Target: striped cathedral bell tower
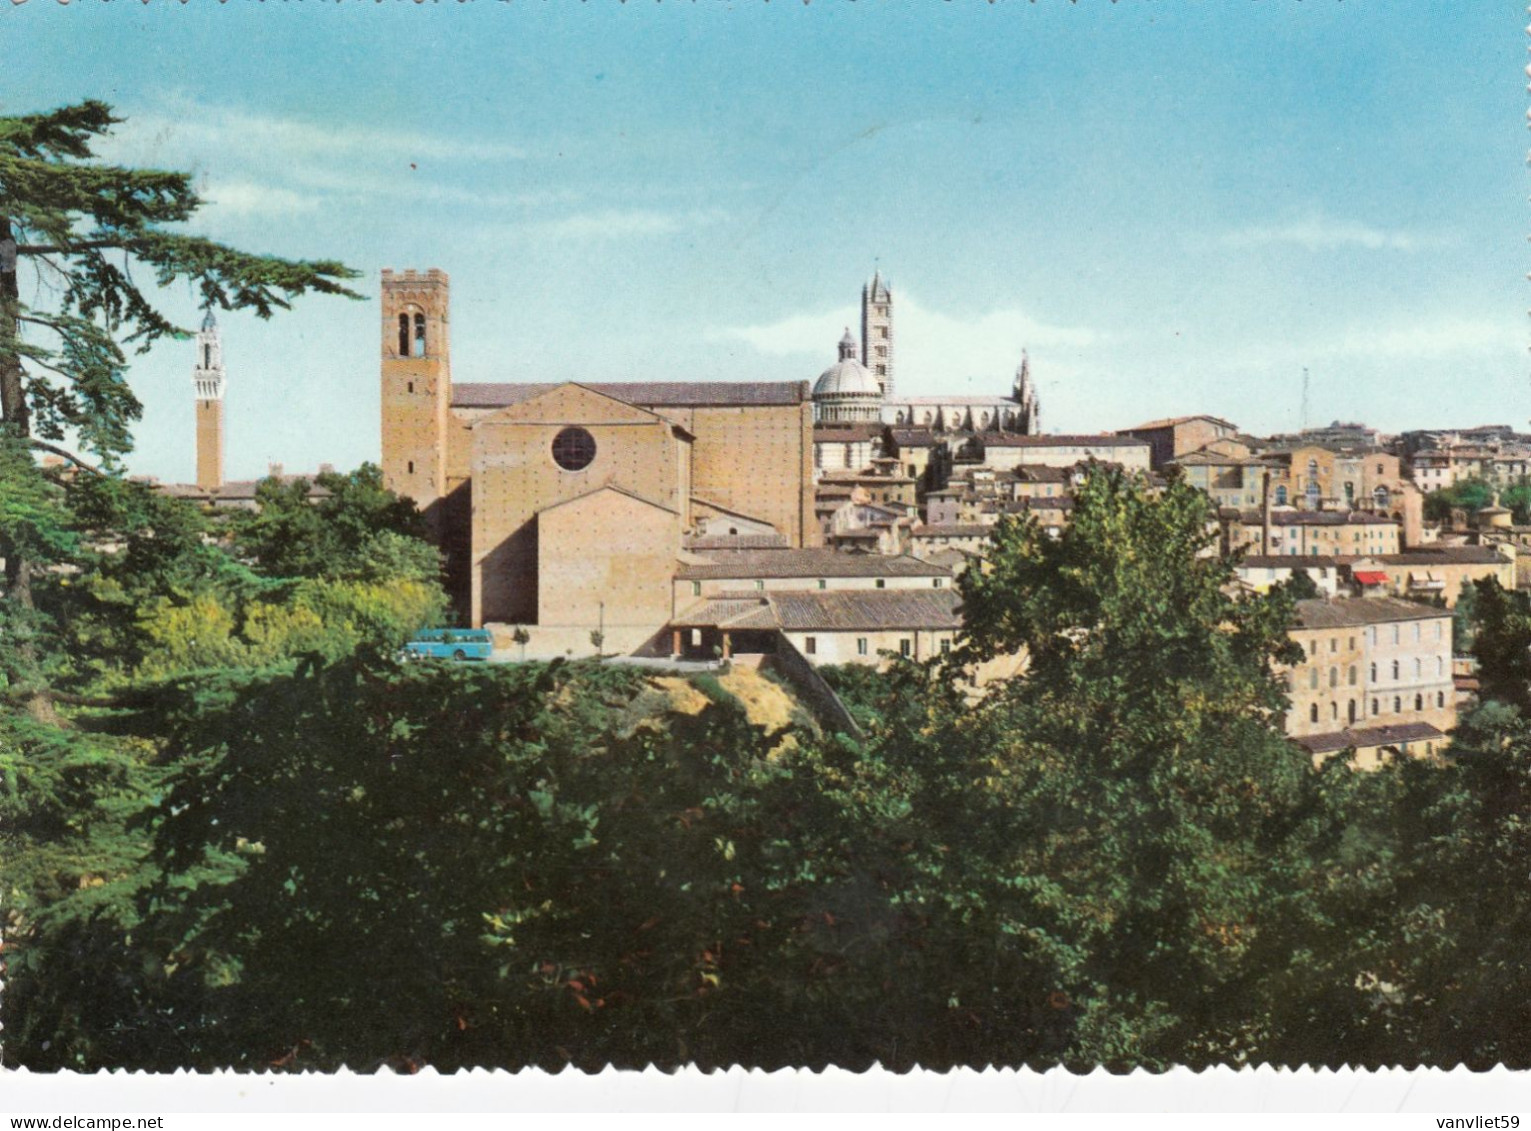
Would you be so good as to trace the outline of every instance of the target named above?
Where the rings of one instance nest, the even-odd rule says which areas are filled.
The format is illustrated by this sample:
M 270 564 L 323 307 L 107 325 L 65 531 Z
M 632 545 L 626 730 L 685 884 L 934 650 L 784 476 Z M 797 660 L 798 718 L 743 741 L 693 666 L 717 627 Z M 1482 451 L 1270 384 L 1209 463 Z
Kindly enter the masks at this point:
M 193 378 L 196 408 L 196 484 L 205 490 L 215 490 L 223 485 L 224 477 L 224 405 L 225 377 L 218 326 L 213 312 L 209 309 L 196 336 L 197 353 Z

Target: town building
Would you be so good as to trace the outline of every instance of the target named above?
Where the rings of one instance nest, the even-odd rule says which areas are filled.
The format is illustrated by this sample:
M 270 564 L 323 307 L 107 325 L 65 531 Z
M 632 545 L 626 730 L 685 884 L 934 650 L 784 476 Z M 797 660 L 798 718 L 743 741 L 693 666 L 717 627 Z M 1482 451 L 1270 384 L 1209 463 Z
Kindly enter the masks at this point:
M 1288 673 L 1290 708 L 1286 721 L 1287 735 L 1304 740 L 1326 735 L 1324 744 L 1339 750 L 1358 743 L 1357 730 L 1399 726 L 1426 727 L 1407 740 L 1417 753 L 1434 753 L 1456 721 L 1456 699 L 1453 678 L 1451 613 L 1444 609 L 1388 597 L 1301 600 L 1297 604 L 1297 623 L 1289 635 L 1303 649 L 1304 659 Z
M 1151 465 L 1156 471 L 1189 454 L 1206 448 L 1215 441 L 1236 439 L 1239 434 L 1237 426 L 1221 418 L 1208 415 L 1193 415 L 1150 421 L 1121 431 L 1117 434 L 1141 439 L 1149 443 Z
M 1224 508 L 1219 513 L 1225 552 L 1231 553 L 1244 550 L 1252 554 L 1284 556 L 1319 556 L 1397 554 L 1400 548 L 1400 525 L 1394 519 L 1362 511 L 1329 511 L 1278 509 L 1255 510 Z

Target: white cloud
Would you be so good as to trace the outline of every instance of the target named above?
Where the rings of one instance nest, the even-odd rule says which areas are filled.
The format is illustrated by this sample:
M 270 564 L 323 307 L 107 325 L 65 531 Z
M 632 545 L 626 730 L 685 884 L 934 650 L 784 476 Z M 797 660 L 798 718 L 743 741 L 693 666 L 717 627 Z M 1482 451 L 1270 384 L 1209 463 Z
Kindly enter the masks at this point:
M 1448 246 L 1451 241 L 1443 235 L 1398 229 L 1386 229 L 1314 215 L 1305 219 L 1277 226 L 1251 226 L 1226 233 L 1221 241 L 1228 247 L 1247 248 L 1284 244 L 1315 251 L 1355 248 L 1411 252 Z
M 721 223 L 728 215 L 717 209 L 688 212 L 666 212 L 643 209 L 601 209 L 512 225 L 508 231 L 544 239 L 570 241 L 593 241 L 664 236 Z
M 348 126 L 334 118 L 320 122 L 185 102 L 164 113 L 152 112 L 128 115 L 113 144 L 221 153 L 233 148 L 268 158 L 370 157 L 394 163 L 425 160 L 500 161 L 525 157 L 524 150 L 512 145 L 463 139 L 416 130 Z
M 239 181 L 216 182 L 200 187 L 199 192 L 210 207 L 223 212 L 241 216 L 290 214 L 296 212 L 311 212 L 319 207 L 320 199 L 276 186 L 241 180 Z
M 1003 386 L 1018 363 L 1022 349 L 1031 349 L 1035 358 L 1049 350 L 1071 353 L 1100 345 L 1104 337 L 1092 328 L 1051 324 L 1012 307 L 971 315 L 954 315 L 926 308 L 906 293 L 896 293 L 894 312 L 895 375 L 902 391 L 932 393 L 967 391 L 965 379 L 974 377 L 985 390 L 999 377 Z M 827 366 L 836 356 L 836 345 L 847 326 L 859 338 L 859 307 L 847 306 L 818 313 L 797 313 L 771 323 L 716 329 L 707 334 L 712 341 L 741 341 L 767 356 L 803 356 Z M 1055 377 L 1062 371 L 1046 360 L 1043 364 Z

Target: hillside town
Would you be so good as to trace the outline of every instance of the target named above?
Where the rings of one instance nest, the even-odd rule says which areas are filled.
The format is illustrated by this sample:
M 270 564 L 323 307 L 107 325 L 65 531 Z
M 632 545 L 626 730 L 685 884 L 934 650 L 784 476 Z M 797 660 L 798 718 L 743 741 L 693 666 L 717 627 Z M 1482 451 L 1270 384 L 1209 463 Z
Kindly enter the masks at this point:
M 381 465 L 386 485 L 420 505 L 443 556 L 459 622 L 491 631 L 498 653 L 537 658 L 601 655 L 774 664 L 804 673 L 824 664 L 885 665 L 893 656 L 921 660 L 950 651 L 963 626 L 958 578 L 981 563 L 1002 518 L 1033 520 L 1054 537 L 1070 523 L 1076 488 L 1091 468 L 1121 468 L 1157 492 L 1173 475 L 1206 493 L 1216 508 L 1215 549 L 1236 556 L 1237 586 L 1254 593 L 1304 578 L 1293 637 L 1307 659 L 1291 672 L 1287 733 L 1317 758 L 1351 748 L 1362 765 L 1391 754 L 1433 754 L 1476 689 L 1471 660 L 1452 650 L 1452 611 L 1467 585 L 1491 577 L 1507 588 L 1531 585 L 1531 569 L 1517 551 L 1531 541 L 1531 436 L 1504 425 L 1383 435 L 1364 424 L 1339 422 L 1261 438 L 1216 415 L 1189 413 L 1094 435 L 1045 431 L 1030 359 L 1022 350 L 1010 385 L 989 397 L 914 395 L 897 387 L 895 290 L 879 273 L 862 290 L 859 335 L 847 327 L 818 378 L 795 382 L 647 381 L 546 384 L 453 384 L 450 357 L 449 277 L 437 270 L 382 272 Z M 254 507 L 257 482 L 223 478 L 225 375 L 218 325 L 209 313 L 196 339 L 196 482 L 160 489 L 214 507 Z

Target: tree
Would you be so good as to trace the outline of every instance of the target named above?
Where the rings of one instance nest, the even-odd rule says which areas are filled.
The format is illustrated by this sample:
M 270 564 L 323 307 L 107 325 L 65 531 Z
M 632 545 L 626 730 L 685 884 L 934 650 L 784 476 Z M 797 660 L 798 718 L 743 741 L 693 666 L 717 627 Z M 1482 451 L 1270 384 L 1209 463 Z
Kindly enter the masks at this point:
M 1316 583 L 1306 569 L 1299 568 L 1293 570 L 1287 583 L 1287 591 L 1293 600 L 1320 598 L 1322 594 Z
M 384 488 L 380 468 L 368 462 L 350 473 L 322 472 L 316 477 L 317 493 L 311 493 L 307 480 L 267 478 L 257 486 L 257 510 L 235 517 L 233 524 L 236 553 L 249 559 L 269 577 L 318 578 L 369 581 L 410 578 L 434 584 L 440 579 L 440 554 L 427 544 L 424 520 L 414 503 Z
M 1507 591 L 1492 577 L 1474 582 L 1471 610 L 1475 623 L 1472 651 L 1479 663 L 1478 671 L 1482 699 L 1499 701 L 1516 708 L 1524 715 L 1531 718 L 1531 597 L 1520 591 Z
M 131 426 L 142 411 L 126 380 L 126 343 L 144 352 L 162 337 L 181 338 L 187 334 L 155 306 L 134 268 L 161 286 L 183 280 L 196 288 L 206 308 L 247 309 L 264 319 L 308 291 L 360 298 L 343 284 L 356 273 L 334 261 L 295 261 L 244 252 L 176 229 L 201 206 L 189 173 L 119 167 L 95 162 L 92 146 L 120 122 L 105 103 L 93 100 L 42 113 L 0 118 L 0 436 L 11 449 L 54 451 L 77 463 L 90 464 L 57 445 L 70 437 L 105 471 L 116 474 L 131 445 Z M 0 556 L 5 559 L 4 600 L 26 618 L 34 608 L 33 579 L 39 559 L 36 546 L 15 535 L 15 527 L 0 527 Z M 30 691 L 29 705 L 40 718 L 52 718 L 50 691 L 31 640 L 17 647 L 13 677 Z M 18 470 L 34 483 L 44 476 L 40 468 L 25 467 Z M 42 302 L 23 301 L 22 294 L 47 296 Z M 34 276 L 23 291 L 23 270 Z
M 1459 480 L 1449 487 L 1430 492 L 1424 500 L 1424 513 L 1426 518 L 1432 521 L 1448 521 L 1454 508 L 1464 510 L 1470 515 L 1493 504 L 1495 495 L 1493 486 L 1480 478 L 1473 477 Z
M 1231 562 L 1213 553 L 1209 504 L 1202 494 L 1176 480 L 1157 498 L 1122 472 L 1093 467 L 1078 491 L 1071 525 L 1055 540 L 1031 522 L 1001 521 L 983 566 L 965 572 L 961 583 L 967 630 L 949 663 L 964 668 L 1022 650 L 1029 659 L 1025 677 L 1005 682 L 918 737 L 924 761 L 950 767 L 949 803 L 978 807 L 957 824 L 975 830 L 963 848 L 973 858 L 952 890 L 982 892 L 997 933 L 1026 941 L 1035 964 L 1053 967 L 1056 992 L 1074 1017 L 1069 1059 L 1111 1065 L 1213 1062 L 1257 1053 L 1260 987 L 1292 960 L 1265 948 L 1293 911 L 1293 876 L 1300 873 L 1300 838 L 1289 836 L 1309 762 L 1280 733 L 1287 699 L 1276 665 L 1297 658 L 1286 633 L 1294 610 L 1288 594 L 1235 598 Z

